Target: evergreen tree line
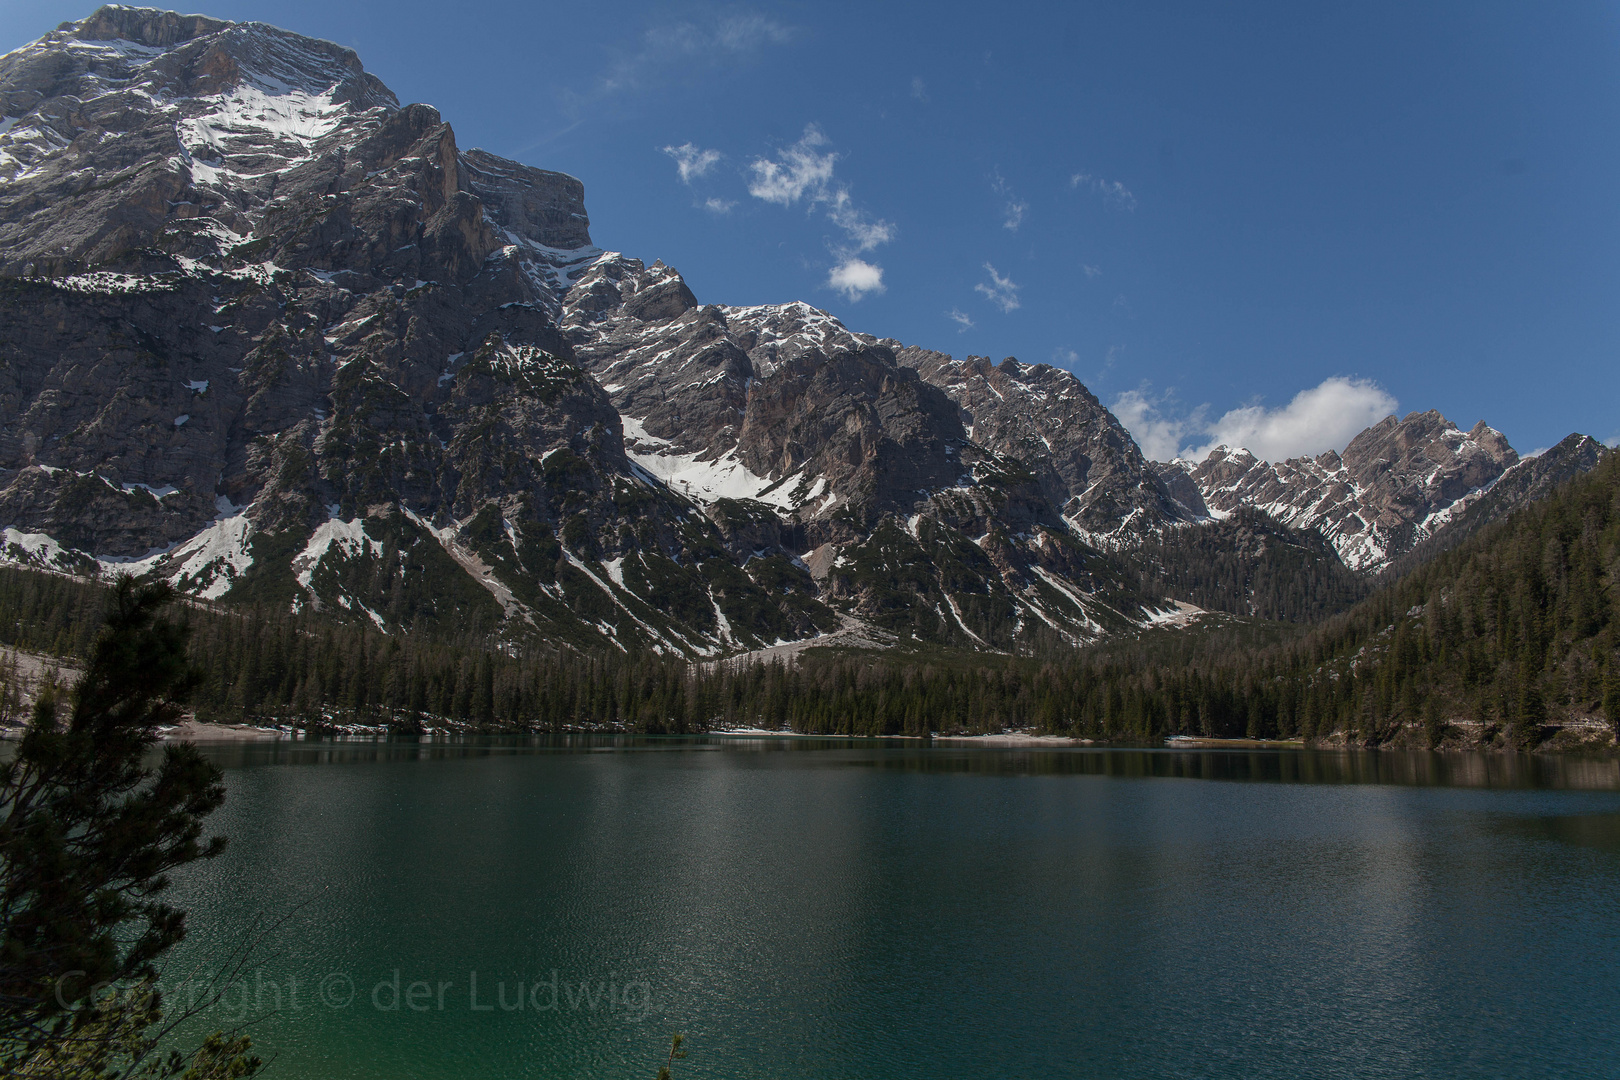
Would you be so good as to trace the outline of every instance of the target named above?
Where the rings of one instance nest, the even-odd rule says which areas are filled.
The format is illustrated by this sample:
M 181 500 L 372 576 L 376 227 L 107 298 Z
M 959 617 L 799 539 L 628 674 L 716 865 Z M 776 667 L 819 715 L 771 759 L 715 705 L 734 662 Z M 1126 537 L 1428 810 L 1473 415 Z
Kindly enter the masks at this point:
M 319 726 L 361 722 L 408 730 L 450 722 L 467 729 L 546 731 L 601 725 L 648 732 L 683 732 L 738 725 L 855 736 L 1026 729 L 1098 739 L 1157 740 L 1169 735 L 1314 739 L 1338 733 L 1354 741 L 1381 742 L 1412 728 L 1436 742 L 1458 721 L 1498 727 L 1518 743 L 1535 744 L 1549 723 L 1597 716 L 1620 723 L 1620 456 L 1344 611 L 1309 628 L 1231 618 L 1198 630 L 1155 630 L 1089 650 L 1051 649 L 1038 656 L 810 650 L 793 663 L 698 663 L 649 653 L 588 655 L 548 646 L 517 647 L 480 636 L 389 635 L 313 615 L 190 606 L 192 656 L 206 675 L 193 700 L 199 719 Z M 18 570 L 0 570 L 0 641 L 38 652 L 82 655 L 96 631 L 102 588 L 91 583 Z

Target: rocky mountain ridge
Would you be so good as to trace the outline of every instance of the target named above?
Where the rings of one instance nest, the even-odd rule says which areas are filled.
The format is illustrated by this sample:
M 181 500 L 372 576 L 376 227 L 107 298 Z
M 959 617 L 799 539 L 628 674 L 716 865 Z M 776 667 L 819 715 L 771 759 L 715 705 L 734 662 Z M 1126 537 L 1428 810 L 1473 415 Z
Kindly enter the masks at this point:
M 1200 462 L 1178 461 L 1153 465 L 1168 488 L 1187 503 L 1198 499 L 1209 514 L 1223 518 L 1243 509 L 1258 510 L 1288 527 L 1322 534 L 1348 568 L 1370 577 L 1416 566 L 1421 560 L 1549 492 L 1555 484 L 1595 467 L 1610 450 L 1587 435 L 1573 434 L 1541 455 L 1521 459 L 1502 434 L 1481 421 L 1466 433 L 1434 410 L 1388 417 L 1357 435 L 1343 451 L 1270 463 L 1244 450 L 1218 446 Z
M 748 309 L 700 306 L 676 273 L 594 248 L 579 181 L 457 146 L 453 130 L 429 106 L 401 105 L 347 50 L 270 27 L 110 6 L 0 59 L 0 300 L 8 316 L 0 327 L 0 512 L 8 558 L 59 569 L 146 571 L 223 602 L 317 607 L 391 628 L 427 623 L 704 655 L 820 634 L 852 616 L 918 638 L 1002 649 L 1043 633 L 1078 642 L 1152 618 L 1155 609 L 1063 522 L 1024 463 L 970 439 L 959 406 L 895 357 L 896 344 L 853 334 L 804 304 Z
M 1285 525 L 1322 532 L 1351 569 L 1374 572 L 1427 537 L 1520 461 L 1504 437 L 1482 421 L 1466 433 L 1432 410 L 1410 413 L 1403 420 L 1390 416 L 1355 436 L 1342 455 L 1333 451 L 1274 463 L 1262 461 L 1246 450 L 1218 446 L 1200 463 L 1177 461 L 1161 467 L 1161 475 L 1185 474 L 1211 513 L 1224 516 L 1241 507 L 1258 508 Z
M 145 571 L 219 602 L 324 610 L 390 631 L 414 625 L 707 656 L 821 636 L 856 621 L 901 637 L 1003 651 L 1052 641 L 1085 642 L 1179 616 L 1173 602 L 1141 592 L 1142 573 L 1113 556 L 1248 507 L 1327 537 L 1345 563 L 1370 574 L 1419 543 L 1511 470 L 1518 457 L 1494 430 L 1458 431 L 1436 413 L 1386 419 L 1335 454 L 1272 465 L 1224 448 L 1200 463 L 1148 463 L 1126 430 L 1074 375 L 1047 365 L 951 356 L 856 332 L 806 303 L 737 307 L 700 303 L 676 270 L 594 247 L 580 180 L 457 146 L 453 129 L 430 106 L 401 104 L 348 50 L 267 26 L 109 6 L 0 59 L 0 556 L 72 572 Z

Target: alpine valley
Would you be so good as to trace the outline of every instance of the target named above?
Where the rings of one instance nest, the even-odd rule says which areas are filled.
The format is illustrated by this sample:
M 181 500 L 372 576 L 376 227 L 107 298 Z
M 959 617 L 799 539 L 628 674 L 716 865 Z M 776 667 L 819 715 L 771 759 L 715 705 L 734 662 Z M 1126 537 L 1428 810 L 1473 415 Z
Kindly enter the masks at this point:
M 922 642 L 1012 653 L 1193 622 L 1200 608 L 1304 621 L 1326 610 L 1282 601 L 1303 581 L 1330 583 L 1328 611 L 1360 599 L 1380 573 L 1415 564 L 1599 463 L 1609 451 L 1583 435 L 1526 460 L 1483 421 L 1464 431 L 1434 411 L 1384 419 L 1337 453 L 1274 463 L 1222 446 L 1200 462 L 1150 463 L 1115 417 L 1070 373 L 1047 365 L 957 357 L 854 331 L 804 302 L 746 308 L 700 303 L 674 268 L 593 247 L 581 181 L 459 146 L 452 128 L 428 105 L 402 105 L 347 49 L 268 26 L 108 6 L 0 59 L 0 514 L 6 561 L 70 574 L 148 573 L 219 604 L 319 613 L 388 631 L 478 628 L 503 638 L 710 658 L 796 642 Z M 1219 587 L 1185 569 L 1192 558 L 1221 569 Z

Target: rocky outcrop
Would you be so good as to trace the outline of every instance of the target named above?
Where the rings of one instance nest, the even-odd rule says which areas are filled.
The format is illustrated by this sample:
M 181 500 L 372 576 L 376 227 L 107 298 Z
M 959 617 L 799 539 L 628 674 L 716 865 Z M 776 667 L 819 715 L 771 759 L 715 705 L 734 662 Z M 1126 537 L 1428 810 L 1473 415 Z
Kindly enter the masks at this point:
M 557 321 L 570 277 L 595 262 L 579 180 L 458 148 L 452 128 L 429 106 L 401 106 L 349 50 L 268 27 L 128 8 L 106 8 L 0 60 L 0 102 L 10 122 L 0 140 L 0 364 L 0 515 L 7 557 L 61 569 L 130 569 L 164 576 L 205 597 L 324 608 L 394 628 L 420 622 L 702 653 L 799 636 L 836 623 L 807 576 L 747 570 L 725 555 L 722 531 L 626 458 L 619 417 L 607 394 L 579 365 Z
M 600 380 L 625 419 L 627 452 L 638 465 L 685 494 L 716 507 L 743 499 L 768 505 L 799 544 L 801 556 L 831 601 L 891 629 L 1002 649 L 1035 632 L 1085 641 L 1138 616 L 1142 605 L 1092 547 L 1078 541 L 1024 460 L 971 439 L 959 403 L 903 361 L 900 343 L 850 331 L 828 314 L 802 303 L 741 308 L 699 304 L 673 269 L 609 255 L 581 275 L 565 297 L 563 325 L 581 362 Z M 1121 592 L 1118 602 L 1088 599 L 1100 589 Z

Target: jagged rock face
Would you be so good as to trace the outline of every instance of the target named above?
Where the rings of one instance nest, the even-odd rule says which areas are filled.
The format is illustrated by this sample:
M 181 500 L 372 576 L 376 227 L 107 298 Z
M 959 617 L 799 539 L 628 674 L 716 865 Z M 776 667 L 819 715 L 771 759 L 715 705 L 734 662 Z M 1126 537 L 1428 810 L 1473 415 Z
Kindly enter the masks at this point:
M 898 344 L 855 333 L 803 303 L 755 308 L 701 306 L 677 273 L 593 248 L 579 180 L 458 147 L 452 128 L 429 106 L 403 105 L 348 50 L 266 26 L 110 6 L 0 60 L 0 556 L 59 569 L 152 572 L 206 598 L 343 612 L 390 630 L 419 623 L 708 654 L 819 633 L 850 613 L 935 640 L 1002 648 L 1045 634 L 1082 641 L 1142 619 L 1142 602 L 1098 553 L 1075 539 L 1024 460 L 968 438 L 959 402 L 895 358 Z
M 1134 516 L 1154 524 L 1188 515 L 1170 501 L 1130 437 L 1073 375 L 1044 366 L 970 364 L 850 330 L 828 314 L 801 303 L 744 308 L 700 305 L 671 268 L 612 257 L 590 268 L 567 293 L 563 325 L 581 362 L 599 378 L 626 419 L 631 452 L 645 467 L 693 490 L 764 498 L 809 525 L 809 536 L 830 539 L 832 519 L 847 520 L 853 510 L 866 527 L 884 513 L 911 513 L 943 490 L 973 487 L 975 460 L 1015 459 L 1036 474 L 1034 497 L 1051 505 L 1030 513 L 1051 525 L 1059 521 L 1067 504 L 1074 528 L 1092 524 L 1102 536 Z
M 1046 364 L 1024 365 L 1009 357 L 997 366 L 981 356 L 959 360 L 942 353 L 909 346 L 896 353 L 897 362 L 917 370 L 926 381 L 944 390 L 960 407 L 972 440 L 988 449 L 1023 460 L 1032 468 L 1046 497 L 1084 537 L 1110 546 L 1128 542 L 1170 522 L 1187 520 L 1195 515 L 1176 501 L 1123 426 L 1073 374 Z
M 832 603 L 893 630 L 1002 649 L 1037 631 L 1084 640 L 1139 616 L 1140 606 L 1092 548 L 1077 543 L 1024 461 L 969 439 L 959 403 L 898 359 L 899 343 L 851 332 L 830 315 L 802 303 L 748 307 L 700 305 L 674 269 L 609 255 L 581 274 L 564 298 L 562 325 L 582 365 L 598 378 L 624 418 L 628 455 L 643 469 L 705 504 L 737 553 L 770 541 L 793 545 Z M 739 500 L 772 511 L 777 524 L 764 528 L 759 513 L 738 515 Z M 1101 589 L 1120 591 L 1119 612 L 1086 596 Z
M 1446 516 L 1444 527 L 1434 531 L 1410 551 L 1389 563 L 1384 569 L 1385 576 L 1392 577 L 1408 572 L 1434 556 L 1459 544 L 1489 524 L 1501 520 L 1517 510 L 1551 494 L 1556 487 L 1579 474 L 1595 470 L 1612 450 L 1589 436 L 1576 433 L 1568 436 L 1555 446 L 1536 456 L 1524 459 L 1508 469 L 1480 495 L 1457 503 Z
M 1372 573 L 1443 526 L 1450 515 L 1483 492 L 1519 460 L 1503 436 L 1482 421 L 1466 434 L 1433 410 L 1400 418 L 1389 417 L 1358 435 L 1340 456 L 1331 450 L 1314 458 L 1297 458 L 1278 463 L 1263 462 L 1247 451 L 1216 447 L 1201 464 L 1173 463 L 1187 473 L 1211 511 L 1225 514 L 1243 506 L 1252 506 L 1293 527 L 1315 529 L 1328 538 L 1348 567 Z

